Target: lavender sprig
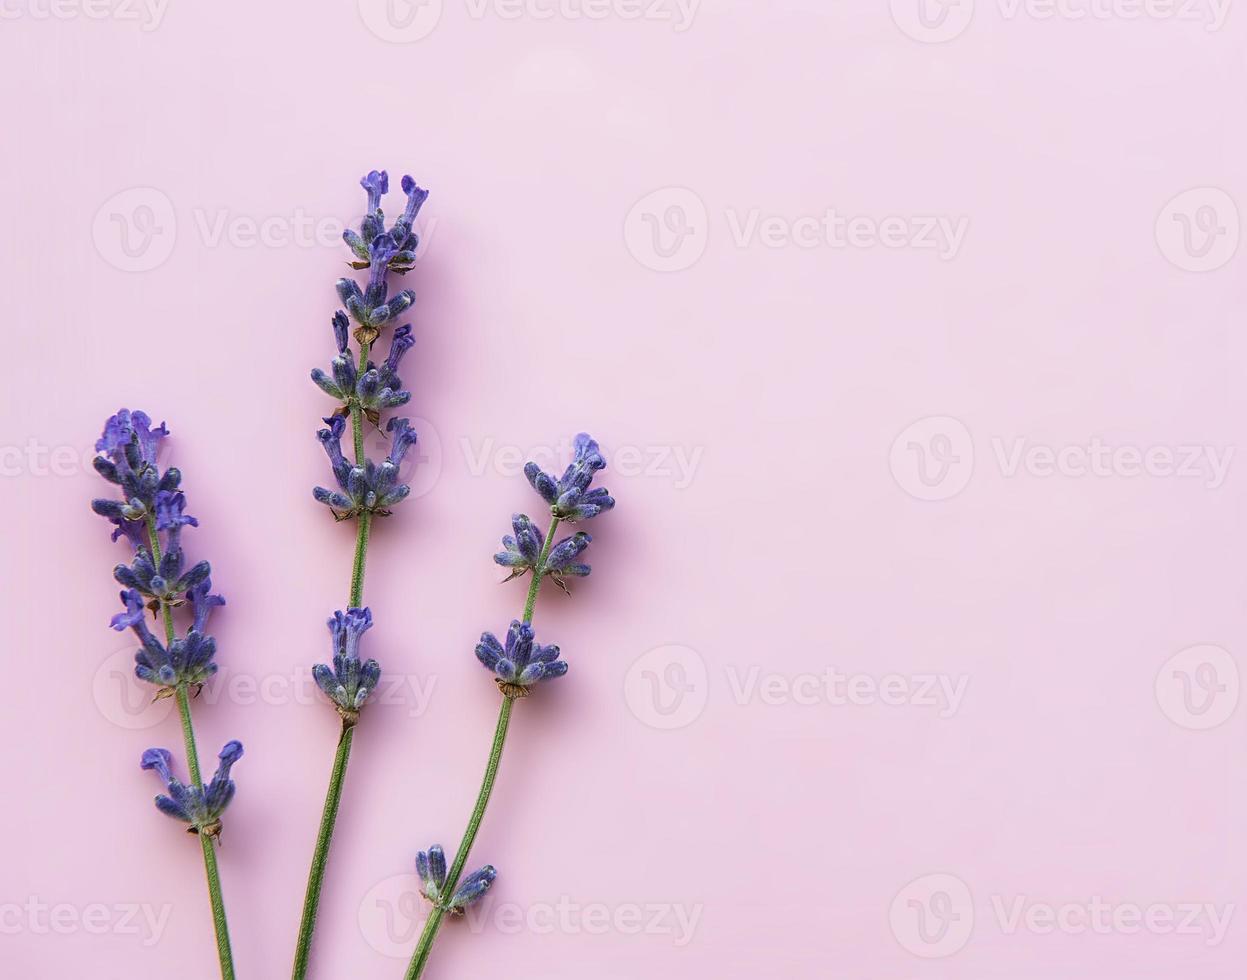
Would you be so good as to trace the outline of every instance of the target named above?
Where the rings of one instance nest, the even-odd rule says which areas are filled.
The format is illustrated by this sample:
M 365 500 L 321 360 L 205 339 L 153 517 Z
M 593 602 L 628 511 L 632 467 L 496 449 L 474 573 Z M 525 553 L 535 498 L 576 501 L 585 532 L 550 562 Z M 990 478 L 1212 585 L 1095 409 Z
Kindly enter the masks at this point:
M 357 534 L 347 606 L 329 620 L 333 654 L 332 663 L 313 667 L 314 679 L 341 717 L 341 730 L 312 859 L 297 941 L 292 975 L 295 980 L 306 976 L 322 885 L 353 740 L 361 709 L 380 679 L 378 661 L 360 659 L 361 636 L 372 624 L 372 612 L 363 605 L 363 582 L 372 523 L 409 495 L 411 488 L 400 481 L 400 468 L 417 437 L 407 418 L 391 418 L 385 427 L 390 436 L 390 452 L 379 462 L 368 459 L 364 447 L 364 424 L 380 428 L 381 412 L 407 404 L 411 398 L 398 373 L 403 358 L 415 343 L 410 323 L 394 329 L 387 356 L 379 365 L 369 358 L 382 330 L 410 308 L 416 298 L 410 289 L 390 295 L 387 275 L 407 273 L 413 267 L 418 240 L 412 224 L 429 193 L 407 175 L 400 184 L 407 201 L 398 219 L 387 229 L 380 201 L 390 188 L 386 171 L 370 171 L 360 182 L 368 198 L 359 231 L 347 230 L 343 237 L 353 256 L 352 269 L 369 272 L 365 287 L 351 278 L 338 279 L 335 289 L 345 309 L 336 311 L 331 321 L 336 350 L 328 372 L 318 368 L 311 372 L 312 381 L 339 404 L 324 420 L 326 426 L 317 433 L 331 466 L 336 488 L 317 486 L 312 497 L 330 508 L 336 520 L 356 520 Z M 348 458 L 341 445 L 350 418 L 353 459 Z M 350 349 L 352 335 L 358 346 L 358 356 Z
M 175 697 L 179 710 L 191 783 L 185 785 L 174 775 L 172 754 L 165 748 L 152 748 L 143 753 L 140 767 L 156 771 L 168 793 L 154 798 L 158 810 L 189 825 L 188 830 L 198 835 L 202 850 L 223 980 L 234 980 L 234 967 L 214 844 L 221 834 L 222 814 L 236 792 L 229 770 L 244 752 L 241 743 L 232 740 L 222 749 L 218 771 L 205 786 L 202 780 L 189 703 L 216 671 L 214 639 L 205 632 L 211 610 L 225 603 L 223 598 L 211 593 L 210 564 L 204 560 L 188 567 L 180 538 L 185 527 L 198 527 L 198 520 L 185 513 L 186 499 L 180 488 L 181 473 L 173 466 L 161 472 L 157 459 L 160 441 L 169 435 L 163 423 L 154 429 L 146 413 L 122 409 L 108 420 L 96 447 L 95 470 L 120 490 L 120 498 L 94 499 L 92 509 L 114 523 L 113 541 L 125 538 L 133 551 L 132 562 L 115 566 L 114 577 L 124 588 L 120 595 L 124 608 L 109 624 L 116 630 L 132 629 L 140 642 L 134 673 L 157 688 L 155 698 Z M 192 621 L 183 636 L 178 637 L 173 610 L 189 605 Z M 147 627 L 148 612 L 163 621 L 164 642 Z
M 597 443 L 583 432 L 574 440 L 574 458 L 558 481 L 531 462 L 524 469 L 530 483 L 550 508 L 551 522 L 544 536 L 525 514 L 512 517 L 513 534 L 503 538 L 504 551 L 494 556 L 497 563 L 512 570 L 509 580 L 523 574 L 532 574 L 521 620 L 513 620 L 503 643 L 491 632 L 484 633 L 475 650 L 478 660 L 492 673 L 503 698 L 482 785 L 452 865 L 447 869 L 442 848 L 436 845 L 416 857 L 423 895 L 433 904 L 405 975 L 405 980 L 416 980 L 422 973 L 445 914 L 458 914 L 485 894 L 497 876 L 492 864 L 461 878 L 493 790 L 515 701 L 528 697 L 535 685 L 564 675 L 568 668 L 557 645 L 538 645 L 531 623 L 540 587 L 547 575 L 567 592 L 562 575 L 588 576 L 591 567 L 577 560 L 589 546 L 590 535 L 580 531 L 555 545 L 556 530 L 561 522 L 585 521 L 613 508 L 615 501 L 605 489 L 589 489 L 594 477 L 606 465 Z

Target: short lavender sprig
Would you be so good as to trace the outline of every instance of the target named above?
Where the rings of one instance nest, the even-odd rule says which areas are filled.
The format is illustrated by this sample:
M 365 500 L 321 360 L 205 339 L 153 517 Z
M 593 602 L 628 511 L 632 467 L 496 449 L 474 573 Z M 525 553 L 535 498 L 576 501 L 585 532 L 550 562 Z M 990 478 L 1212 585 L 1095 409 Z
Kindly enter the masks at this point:
M 96 447 L 95 470 L 120 490 L 120 498 L 94 499 L 92 509 L 114 523 L 113 541 L 125 538 L 133 551 L 132 562 L 115 567 L 113 576 L 124 588 L 120 595 L 124 610 L 113 617 L 110 625 L 117 630 L 132 629 L 139 640 L 135 672 L 140 679 L 156 687 L 156 699 L 174 697 L 179 708 L 190 779 L 187 785 L 175 776 L 172 753 L 162 748 L 149 749 L 141 755 L 141 768 L 155 771 L 166 791 L 154 799 L 159 811 L 189 825 L 187 830 L 198 835 L 202 850 L 223 980 L 234 980 L 234 967 L 214 844 L 220 838 L 223 812 L 236 793 L 230 770 L 244 752 L 240 741 L 231 741 L 221 750 L 218 770 L 206 785 L 202 780 L 189 702 L 217 671 L 214 639 L 206 633 L 209 614 L 225 600 L 211 593 L 210 566 L 205 560 L 188 567 L 180 538 L 185 527 L 198 527 L 198 521 L 186 513 L 180 471 L 172 466 L 162 472 L 158 464 L 159 443 L 169 434 L 163 423 L 154 429 L 146 413 L 122 409 L 108 420 Z M 183 637 L 176 634 L 175 610 L 189 605 L 192 620 Z M 149 629 L 146 619 L 149 612 L 163 621 L 164 642 Z
M 361 636 L 372 624 L 372 612 L 363 605 L 363 581 L 373 522 L 409 495 L 411 487 L 401 482 L 400 472 L 405 456 L 418 439 L 407 418 L 391 418 L 385 426 L 390 436 L 390 452 L 379 463 L 368 458 L 364 446 L 364 424 L 380 428 L 381 412 L 407 404 L 411 397 L 398 374 L 401 361 L 415 343 L 410 323 L 395 328 L 385 360 L 375 364 L 369 356 L 383 329 L 412 307 L 415 297 L 411 289 L 389 295 L 388 273 L 404 274 L 413 268 L 418 240 L 413 223 L 429 193 L 406 175 L 400 184 L 407 201 L 398 219 L 387 229 L 380 201 L 390 188 L 386 171 L 372 171 L 360 180 L 368 199 L 359 231 L 347 230 L 343 237 L 353 256 L 352 269 L 369 272 L 364 287 L 350 277 L 337 280 L 336 291 L 345 309 L 336 311 L 331 321 L 336 349 L 328 372 L 318 368 L 311 372 L 312 381 L 338 403 L 317 434 L 330 462 L 336 488 L 315 487 L 313 498 L 329 507 L 336 520 L 356 520 L 357 532 L 347 606 L 329 620 L 333 653 L 332 666 L 320 663 L 313 668 L 315 680 L 341 717 L 341 730 L 311 864 L 291 975 L 297 980 L 306 976 L 322 885 L 353 740 L 362 707 L 380 679 L 378 661 L 359 657 Z M 350 419 L 353 460 L 344 453 L 341 443 Z M 358 355 L 350 347 L 352 335 L 358 347 Z
M 498 873 L 490 864 L 460 880 L 493 790 L 515 701 L 527 697 L 537 684 L 565 675 L 568 667 L 556 645 L 538 645 L 531 623 L 541 584 L 547 576 L 567 592 L 564 576 L 588 576 L 591 566 L 578 560 L 588 546 L 591 537 L 582 531 L 555 543 L 558 524 L 585 521 L 613 508 L 615 501 L 604 488 L 589 489 L 595 474 L 607 465 L 597 443 L 583 432 L 575 437 L 573 460 L 558 481 L 530 461 L 524 469 L 530 484 L 550 507 L 551 522 L 544 536 L 526 514 L 513 515 L 512 534 L 503 538 L 504 550 L 495 555 L 495 562 L 512 570 L 506 582 L 527 572 L 531 577 L 521 620 L 513 620 L 503 643 L 491 632 L 484 633 L 475 650 L 478 660 L 492 673 L 503 698 L 482 785 L 452 865 L 447 869 L 443 850 L 438 844 L 417 855 L 417 871 L 422 881 L 422 893 L 433 905 L 406 972 L 404 980 L 416 980 L 422 973 L 445 914 L 460 914 L 489 890 Z

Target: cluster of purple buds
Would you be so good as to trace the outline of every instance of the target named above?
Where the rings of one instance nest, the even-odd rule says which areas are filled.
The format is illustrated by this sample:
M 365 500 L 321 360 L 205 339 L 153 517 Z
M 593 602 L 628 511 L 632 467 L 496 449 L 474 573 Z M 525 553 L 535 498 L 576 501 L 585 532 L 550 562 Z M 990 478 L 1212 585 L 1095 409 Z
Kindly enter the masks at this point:
M 465 909 L 483 897 L 493 883 L 497 875 L 496 869 L 491 865 L 487 865 L 463 878 L 448 900 L 445 895 L 448 871 L 444 851 L 440 845 L 433 845 L 428 852 L 419 851 L 416 861 L 417 872 L 422 882 L 421 894 L 435 906 L 454 914 L 462 914 Z
M 201 787 L 184 784 L 172 773 L 172 756 L 168 750 L 161 748 L 147 749 L 141 757 L 141 769 L 155 770 L 167 790 L 167 795 L 159 795 L 154 799 L 157 808 L 169 816 L 190 824 L 189 832 L 215 837 L 221 832 L 221 815 L 235 794 L 235 784 L 230 777 L 231 768 L 243 754 L 243 745 L 235 740 L 225 744 L 219 755 L 219 765 L 212 779 Z
M 595 473 L 606 465 L 597 442 L 584 432 L 575 437 L 573 459 L 559 480 L 544 472 L 533 462 L 526 463 L 525 474 L 533 488 L 550 506 L 552 516 L 567 522 L 586 520 L 612 508 L 615 502 L 606 489 L 589 489 Z
M 570 576 L 581 577 L 589 575 L 592 567 L 578 559 L 588 547 L 592 539 L 588 532 L 578 531 L 555 544 L 543 561 L 541 557 L 543 535 L 527 515 L 515 514 L 512 519 L 513 535 L 504 536 L 502 540 L 503 550 L 493 556 L 496 563 L 511 570 L 505 582 L 529 572 L 548 575 L 565 592 L 569 592 L 563 578 Z
M 339 298 L 358 325 L 356 336 L 364 344 L 375 340 L 381 327 L 399 316 L 411 306 L 415 298 L 411 290 L 403 290 L 392 297 L 388 297 L 387 272 L 402 274 L 413 269 L 419 237 L 412 230 L 416 216 L 429 194 L 409 176 L 404 176 L 400 185 L 407 199 L 403 213 L 387 232 L 380 203 L 382 196 L 388 192 L 388 174 L 384 171 L 372 171 L 360 181 L 367 194 L 367 210 L 358 233 L 346 230 L 343 237 L 354 256 L 353 267 L 358 270 L 369 269 L 369 281 L 363 290 L 352 278 L 341 278 L 336 285 Z
M 389 509 L 410 494 L 410 486 L 398 482 L 400 468 L 407 451 L 418 441 L 406 418 L 392 418 L 386 426 L 391 438 L 391 451 L 379 465 L 366 458 L 362 464 L 353 464 L 345 458 L 340 444 L 347 424 L 342 416 L 333 416 L 324 420 L 329 427 L 318 431 L 318 436 L 330 460 L 339 489 L 335 491 L 319 486 L 313 489 L 314 498 L 332 508 L 339 520 L 366 512 L 385 515 Z
M 597 443 L 585 433 L 579 433 L 574 440 L 574 458 L 560 480 L 556 480 L 532 462 L 526 464 L 525 473 L 530 483 L 551 507 L 551 516 L 569 523 L 590 519 L 614 507 L 615 501 L 604 488 L 590 489 L 594 474 L 606 465 Z M 541 556 L 544 533 L 526 514 L 515 514 L 512 519 L 513 534 L 502 537 L 503 550 L 493 556 L 496 563 L 511 570 L 507 580 L 531 572 L 534 576 L 549 575 L 558 586 L 567 592 L 565 577 L 585 577 L 591 573 L 591 566 L 580 559 L 592 540 L 588 533 L 579 531 L 555 543 L 546 556 Z
M 527 697 L 529 687 L 537 682 L 562 676 L 567 672 L 568 664 L 559 659 L 560 651 L 557 645 L 543 646 L 535 642 L 535 635 L 531 625 L 513 619 L 503 645 L 491 632 L 484 632 L 475 649 L 476 656 L 485 667 L 493 672 L 499 688 L 509 697 Z
M 407 324 L 395 330 L 387 358 L 379 365 L 369 360 L 363 373 L 358 371 L 355 359 L 347 345 L 346 316 L 339 310 L 335 315 L 335 335 L 339 344 L 338 353 L 332 361 L 330 374 L 315 368 L 311 374 L 312 379 L 325 393 L 344 403 L 335 414 L 346 415 L 352 401 L 357 402 L 373 425 L 378 424 L 381 410 L 405 405 L 411 398 L 410 392 L 404 389 L 397 371 L 402 358 L 415 344 L 411 326 Z M 338 326 L 339 317 L 342 325 L 340 332 Z
M 382 671 L 375 659 L 362 661 L 358 653 L 362 636 L 373 624 L 371 612 L 368 608 L 350 608 L 344 612 L 338 610 L 327 623 L 332 637 L 333 667 L 320 663 L 312 669 L 317 684 L 334 705 L 345 722 L 353 725 L 358 719 L 359 712 L 368 697 L 376 688 Z
M 198 521 L 185 512 L 185 496 L 179 489 L 182 474 L 173 466 L 161 472 L 157 458 L 160 440 L 169 435 L 163 423 L 155 429 L 146 413 L 122 409 L 108 420 L 96 445 L 95 470 L 120 489 L 121 499 L 95 499 L 91 508 L 114 523 L 113 541 L 125 536 L 134 553 L 130 563 L 116 565 L 113 576 L 124 587 L 120 594 L 124 610 L 112 617 L 110 625 L 117 630 L 132 629 L 141 643 L 135 657 L 135 676 L 158 687 L 157 698 L 196 693 L 217 670 L 214 639 L 206 633 L 211 611 L 226 601 L 211 591 L 210 564 L 203 560 L 187 567 L 181 538 L 184 527 L 198 527 Z M 142 768 L 158 770 L 170 793 L 157 798 L 157 806 L 166 813 L 191 823 L 194 830 L 215 835 L 219 830 L 220 814 L 235 792 L 228 770 L 243 752 L 239 742 L 229 742 L 222 752 L 219 774 L 206 787 L 185 786 L 172 776 L 170 752 L 153 748 L 143 755 Z M 189 603 L 192 621 L 183 636 L 176 636 L 172 611 Z M 163 643 L 147 624 L 148 613 L 165 620 L 168 637 Z

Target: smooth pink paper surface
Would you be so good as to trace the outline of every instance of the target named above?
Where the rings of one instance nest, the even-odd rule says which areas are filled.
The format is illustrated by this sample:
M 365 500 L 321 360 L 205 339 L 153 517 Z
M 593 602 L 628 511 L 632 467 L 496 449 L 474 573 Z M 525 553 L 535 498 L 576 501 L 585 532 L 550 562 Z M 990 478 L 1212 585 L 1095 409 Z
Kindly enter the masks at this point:
M 873 3 L 579 0 L 287 4 L 16 0 L 4 6 L 5 411 L 0 416 L 6 622 L 0 863 L 0 963 L 11 978 L 217 977 L 199 848 L 150 804 L 158 784 L 137 760 L 153 744 L 182 752 L 175 715 L 129 675 L 134 643 L 106 625 L 118 606 L 110 569 L 126 555 L 87 503 L 109 489 L 91 470 L 92 445 L 106 416 L 124 404 L 166 420 L 198 528 L 186 538 L 230 603 L 214 621 L 221 672 L 194 708 L 203 756 L 235 736 L 246 744 L 219 854 L 240 978 L 285 977 L 338 727 L 309 674 L 329 653 L 324 618 L 345 603 L 353 536 L 309 496 L 330 474 L 313 432 L 333 405 L 306 378 L 332 354 L 333 279 L 347 271 L 339 232 L 363 210 L 358 176 L 377 166 L 427 185 L 413 322 L 419 342 L 403 369 L 421 442 L 412 498 L 375 529 L 365 593 L 378 623 L 367 639 L 388 680 L 360 724 L 322 900 L 313 976 L 400 977 L 425 912 L 414 893 L 417 849 L 457 843 L 479 784 L 498 694 L 471 652 L 481 630 L 504 630 L 524 596 L 490 561 L 513 511 L 541 512 L 520 471 L 526 458 L 557 469 L 579 428 L 602 440 L 617 510 L 591 523 L 593 577 L 540 598 L 537 635 L 563 648 L 571 673 L 518 706 L 495 795 L 472 857 L 501 871 L 484 906 L 444 928 L 426 976 L 911 980 L 1240 978 L 1247 953 L 1247 739 L 1238 688 L 1244 650 L 1243 402 L 1244 15 L 1224 0 L 979 0 Z

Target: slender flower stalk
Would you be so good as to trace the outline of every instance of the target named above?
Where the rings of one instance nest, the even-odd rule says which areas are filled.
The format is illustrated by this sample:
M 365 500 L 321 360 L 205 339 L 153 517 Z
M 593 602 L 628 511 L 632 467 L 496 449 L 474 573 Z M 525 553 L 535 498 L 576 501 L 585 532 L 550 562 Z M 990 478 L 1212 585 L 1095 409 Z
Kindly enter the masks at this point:
M 504 643 L 487 631 L 476 648 L 477 659 L 492 672 L 503 697 L 482 784 L 452 865 L 447 870 L 443 850 L 438 844 L 417 855 L 417 871 L 423 883 L 422 893 L 433 904 L 405 975 L 405 980 L 420 978 L 446 914 L 457 915 L 484 895 L 497 876 L 491 864 L 461 879 L 494 788 L 515 702 L 528 696 L 534 685 L 566 674 L 568 667 L 556 645 L 537 645 L 531 623 L 542 582 L 548 576 L 566 592 L 565 576 L 588 576 L 590 565 L 577 561 L 592 539 L 583 531 L 554 542 L 559 524 L 587 520 L 613 507 L 615 502 L 605 489 L 588 489 L 596 472 L 606 466 L 598 446 L 587 434 L 580 433 L 574 441 L 574 459 L 558 482 L 530 461 L 524 469 L 530 483 L 550 507 L 551 523 L 544 537 L 526 514 L 513 515 L 513 534 L 503 538 L 503 550 L 494 556 L 498 564 L 512 571 L 506 582 L 527 573 L 531 575 L 521 620 L 512 621 Z
M 222 830 L 222 814 L 236 792 L 229 772 L 244 752 L 241 743 L 232 740 L 221 750 L 218 769 L 210 781 L 203 783 L 191 713 L 191 701 L 216 672 L 214 639 L 205 633 L 209 614 L 225 600 L 211 593 L 210 564 L 204 560 L 187 569 L 181 542 L 182 528 L 199 526 L 196 519 L 186 513 L 180 472 L 172 466 L 162 473 L 157 461 L 159 442 L 169 434 L 163 423 L 155 429 L 146 413 L 123 409 L 109 419 L 96 446 L 95 470 L 121 490 L 121 499 L 95 499 L 91 508 L 114 523 L 113 541 L 125 537 L 134 552 L 132 563 L 115 566 L 114 577 L 124 588 L 120 595 L 125 610 L 112 618 L 114 630 L 132 629 L 141 643 L 136 656 L 136 676 L 156 687 L 155 699 L 174 697 L 178 706 L 190 779 L 187 785 L 175 776 L 172 752 L 156 747 L 142 753 L 141 768 L 155 771 L 167 793 L 156 796 L 154 805 L 168 816 L 188 824 L 188 832 L 198 835 L 203 856 L 222 978 L 233 980 L 235 973 L 215 848 Z M 192 621 L 184 636 L 178 637 L 174 611 L 189 605 Z M 163 643 L 147 625 L 148 612 L 163 626 Z
M 378 661 L 359 659 L 360 638 L 372 624 L 371 610 L 363 606 L 364 576 L 374 517 L 389 515 L 389 509 L 410 494 L 410 487 L 401 482 L 401 467 L 416 438 L 407 418 L 391 418 L 386 427 L 392 445 L 389 455 L 378 464 L 368 458 L 364 447 L 365 425 L 379 426 L 382 411 L 406 404 L 411 397 L 398 376 L 399 363 L 414 344 L 410 323 L 394 329 L 387 358 L 378 365 L 371 360 L 372 349 L 384 328 L 410 308 L 416 298 L 409 289 L 389 296 L 387 274 L 404 274 L 413 267 L 418 239 L 411 227 L 428 194 L 408 175 L 400 183 L 407 202 L 400 216 L 387 231 L 380 204 L 389 187 L 386 171 L 372 171 L 360 181 L 367 195 L 367 210 L 358 233 L 349 229 L 343 236 L 353 255 L 352 268 L 370 272 L 365 288 L 349 277 L 338 280 L 336 290 L 346 310 L 336 311 L 332 323 L 337 349 L 330 371 L 312 370 L 312 381 L 339 404 L 317 435 L 329 458 L 338 489 L 314 488 L 313 497 L 330 508 L 336 520 L 356 520 L 357 530 L 346 611 L 336 611 L 328 623 L 332 637 L 333 665 L 319 664 L 312 669 L 316 682 L 340 715 L 341 729 L 311 863 L 295 951 L 292 977 L 301 980 L 307 973 L 320 896 L 353 741 L 362 706 L 380 679 Z M 353 462 L 344 455 L 341 443 L 350 419 Z M 359 355 L 350 350 L 351 321 Z

